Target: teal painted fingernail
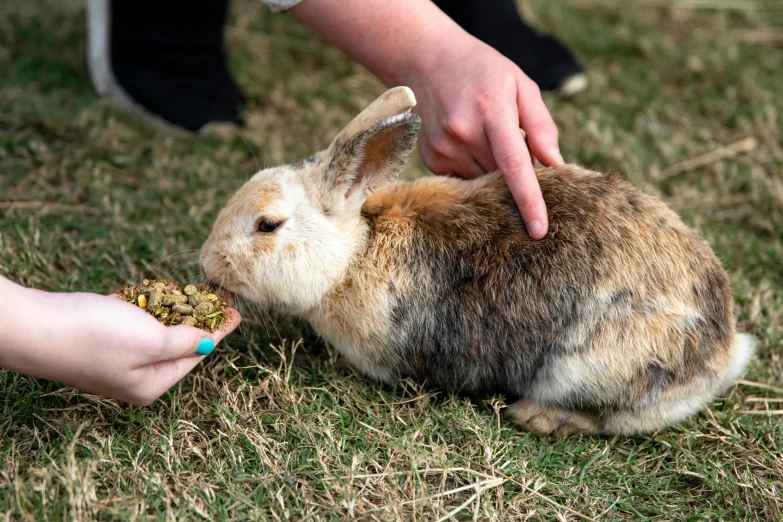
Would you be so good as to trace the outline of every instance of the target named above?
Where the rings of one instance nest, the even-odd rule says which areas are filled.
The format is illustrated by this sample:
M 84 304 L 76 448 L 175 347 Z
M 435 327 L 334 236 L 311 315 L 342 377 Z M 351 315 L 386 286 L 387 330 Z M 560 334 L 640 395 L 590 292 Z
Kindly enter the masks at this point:
M 200 341 L 196 351 L 196 355 L 206 355 L 210 354 L 213 350 L 215 346 L 215 341 L 211 338 L 205 338 Z

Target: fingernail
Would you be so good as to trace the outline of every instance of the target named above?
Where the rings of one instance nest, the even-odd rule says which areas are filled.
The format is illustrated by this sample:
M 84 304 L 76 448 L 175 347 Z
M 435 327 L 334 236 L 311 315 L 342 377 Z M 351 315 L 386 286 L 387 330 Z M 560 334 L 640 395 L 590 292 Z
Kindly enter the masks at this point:
M 196 351 L 196 355 L 206 355 L 210 354 L 213 350 L 215 346 L 215 341 L 211 338 L 205 338 L 200 341 Z
M 558 149 L 552 149 L 551 153 L 553 157 L 557 159 L 559 162 L 559 164 L 564 164 L 565 162 L 563 157 Z
M 541 222 L 538 220 L 532 220 L 527 224 L 527 228 L 529 233 L 532 237 L 537 238 L 542 230 L 543 228 Z

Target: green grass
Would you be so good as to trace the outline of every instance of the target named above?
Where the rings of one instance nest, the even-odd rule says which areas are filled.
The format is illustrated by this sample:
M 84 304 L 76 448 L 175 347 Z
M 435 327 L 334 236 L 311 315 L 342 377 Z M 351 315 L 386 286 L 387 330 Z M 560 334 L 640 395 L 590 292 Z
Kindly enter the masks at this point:
M 745 410 L 781 409 L 781 403 L 752 402 L 749 398 L 783 397 L 783 392 L 743 384 L 733 387 L 710 410 L 681 425 L 644 437 L 585 437 L 556 441 L 525 433 L 501 419 L 502 399 L 476 401 L 422 389 L 407 381 L 392 389 L 371 383 L 349 369 L 302 323 L 247 308 L 245 325 L 178 386 L 149 408 L 126 406 L 55 384 L 0 370 L 0 513 L 7 520 L 166 519 L 429 520 L 452 515 L 459 520 L 569 519 L 783 520 L 783 416 L 742 414 Z M 48 290 L 108 292 L 149 275 L 195 278 L 197 251 L 222 204 L 257 168 L 297 159 L 325 146 L 346 122 L 384 89 L 375 78 L 285 15 L 272 15 L 252 0 L 235 1 L 228 35 L 231 65 L 248 97 L 247 128 L 240 134 L 191 135 L 167 131 L 137 119 L 93 95 L 85 63 L 84 1 L 33 0 L 0 3 L 0 273 L 24 284 Z M 648 192 L 664 198 L 704 235 L 726 265 L 737 301 L 740 329 L 758 335 L 761 345 L 745 379 L 779 386 L 783 379 L 783 51 L 783 10 L 773 2 L 747 3 L 769 9 L 731 9 L 719 0 L 709 9 L 649 7 L 644 2 L 533 0 L 523 6 L 543 29 L 554 30 L 590 65 L 592 89 L 574 100 L 547 99 L 560 130 L 564 156 L 598 170 L 618 172 Z M 756 149 L 669 177 L 667 167 L 752 136 Z M 12 208 L 20 202 L 58 203 L 60 207 Z M 405 174 L 409 177 L 425 173 L 417 159 Z

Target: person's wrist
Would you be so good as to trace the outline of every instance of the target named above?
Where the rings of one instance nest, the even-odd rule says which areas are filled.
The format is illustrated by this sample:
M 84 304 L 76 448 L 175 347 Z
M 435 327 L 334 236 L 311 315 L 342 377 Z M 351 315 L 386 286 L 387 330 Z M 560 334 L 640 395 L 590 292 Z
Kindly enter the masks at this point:
M 422 84 L 432 77 L 434 72 L 446 68 L 456 60 L 456 50 L 472 48 L 475 39 L 450 20 L 446 23 L 440 24 L 429 27 L 417 38 L 409 42 L 403 54 L 406 60 L 387 71 L 382 71 L 377 75 L 389 86 Z
M 60 342 L 67 338 L 80 327 L 77 314 L 67 320 L 63 320 L 61 311 L 56 302 L 62 295 L 12 284 L 3 286 L 3 297 L 10 303 L 9 308 L 3 307 L 0 322 L 0 330 L 5 332 L 3 343 L 0 347 L 0 367 L 32 376 L 57 380 L 61 353 L 53 353 L 47 349 L 51 342 Z
M 27 361 L 32 347 L 30 346 L 31 332 L 34 336 L 34 330 L 31 323 L 30 313 L 37 308 L 37 303 L 42 297 L 43 292 L 22 286 L 0 276 L 0 293 L 4 302 L 0 306 L 0 331 L 4 331 L 4 337 L 0 346 L 0 368 L 9 369 L 15 371 L 23 371 L 25 367 L 30 365 Z

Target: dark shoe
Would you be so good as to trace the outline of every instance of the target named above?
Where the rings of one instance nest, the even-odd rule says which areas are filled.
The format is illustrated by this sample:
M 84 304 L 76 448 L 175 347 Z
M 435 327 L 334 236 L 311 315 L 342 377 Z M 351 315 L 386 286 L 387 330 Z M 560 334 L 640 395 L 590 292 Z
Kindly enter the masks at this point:
M 88 0 L 89 44 L 89 61 L 91 76 L 97 91 L 138 112 L 192 131 L 198 130 L 211 122 L 236 122 L 244 100 L 226 66 L 223 35 L 229 0 L 168 0 L 157 2 L 149 0 Z
M 470 34 L 488 44 L 513 61 L 544 91 L 555 91 L 564 96 L 570 96 L 582 91 L 587 87 L 587 75 L 570 51 L 556 39 L 539 33 L 524 22 L 519 13 L 514 0 L 433 0 L 435 4 Z

